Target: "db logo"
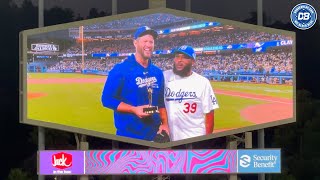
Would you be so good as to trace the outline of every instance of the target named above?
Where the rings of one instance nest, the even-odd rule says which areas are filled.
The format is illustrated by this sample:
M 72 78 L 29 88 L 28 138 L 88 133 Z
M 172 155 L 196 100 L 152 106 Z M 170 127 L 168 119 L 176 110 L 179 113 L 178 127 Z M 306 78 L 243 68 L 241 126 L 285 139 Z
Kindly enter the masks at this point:
M 313 6 L 309 5 L 311 4 L 304 3 L 300 3 L 293 8 L 290 15 L 291 21 L 294 26 L 299 29 L 304 30 L 311 28 L 316 22 L 317 18 L 317 13 Z
M 298 15 L 297 19 L 300 20 L 309 20 L 310 18 L 310 13 L 308 12 L 299 12 Z
M 240 158 L 239 164 L 241 165 L 239 166 L 246 168 L 250 166 L 251 158 L 250 156 L 246 155 L 242 155 Z
M 64 169 L 72 166 L 72 155 L 70 154 L 66 154 L 68 153 L 60 152 L 62 153 L 53 154 L 52 157 L 52 166 L 57 168 L 60 169 Z

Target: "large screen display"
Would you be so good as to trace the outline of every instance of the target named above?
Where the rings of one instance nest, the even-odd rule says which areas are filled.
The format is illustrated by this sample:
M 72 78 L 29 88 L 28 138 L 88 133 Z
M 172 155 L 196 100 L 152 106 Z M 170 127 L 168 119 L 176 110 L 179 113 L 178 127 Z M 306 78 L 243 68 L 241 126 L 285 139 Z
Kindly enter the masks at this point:
M 21 36 L 22 65 L 20 69 L 21 77 L 21 122 L 34 125 L 58 129 L 111 139 L 151 146 L 171 146 L 289 123 L 295 121 L 295 33 L 273 29 L 184 12 L 162 8 L 125 14 L 23 31 Z

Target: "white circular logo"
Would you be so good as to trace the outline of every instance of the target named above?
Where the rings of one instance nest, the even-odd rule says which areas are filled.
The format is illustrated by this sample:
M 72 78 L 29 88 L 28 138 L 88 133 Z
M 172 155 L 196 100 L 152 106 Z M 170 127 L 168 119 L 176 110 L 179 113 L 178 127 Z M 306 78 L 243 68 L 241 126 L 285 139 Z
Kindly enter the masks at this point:
M 185 45 L 184 44 L 181 48 L 181 50 L 186 50 L 187 46 Z
M 239 166 L 246 168 L 250 166 L 251 158 L 250 156 L 246 155 L 242 155 L 240 158 L 239 164 L 241 165 Z
M 316 22 L 317 18 L 317 13 L 314 7 L 309 4 L 305 3 L 300 3 L 293 8 L 290 15 L 291 21 L 294 26 L 299 29 L 304 30 L 311 28 Z

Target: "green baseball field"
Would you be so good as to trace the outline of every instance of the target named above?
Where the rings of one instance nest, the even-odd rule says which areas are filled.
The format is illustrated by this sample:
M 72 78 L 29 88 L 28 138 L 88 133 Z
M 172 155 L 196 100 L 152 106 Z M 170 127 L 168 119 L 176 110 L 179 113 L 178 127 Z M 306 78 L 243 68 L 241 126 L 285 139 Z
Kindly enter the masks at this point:
M 115 134 L 115 129 L 113 121 L 113 111 L 102 106 L 100 99 L 106 76 L 76 74 L 42 73 L 29 73 L 27 80 L 27 118 L 34 120 L 67 126 L 110 134 Z M 216 94 L 220 108 L 215 111 L 215 122 L 214 133 L 249 126 L 287 119 L 293 117 L 293 86 L 285 85 L 256 84 L 250 83 L 212 82 L 213 89 Z

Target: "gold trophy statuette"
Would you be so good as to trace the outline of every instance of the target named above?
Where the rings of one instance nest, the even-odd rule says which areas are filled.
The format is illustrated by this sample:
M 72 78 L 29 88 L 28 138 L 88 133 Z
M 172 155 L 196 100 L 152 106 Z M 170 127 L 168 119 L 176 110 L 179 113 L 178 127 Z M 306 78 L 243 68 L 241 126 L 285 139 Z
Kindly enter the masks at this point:
M 152 95 L 153 91 L 152 87 L 148 86 L 147 89 L 148 93 L 149 107 L 143 109 L 143 112 L 148 114 L 152 114 L 159 113 L 158 106 L 152 106 Z

